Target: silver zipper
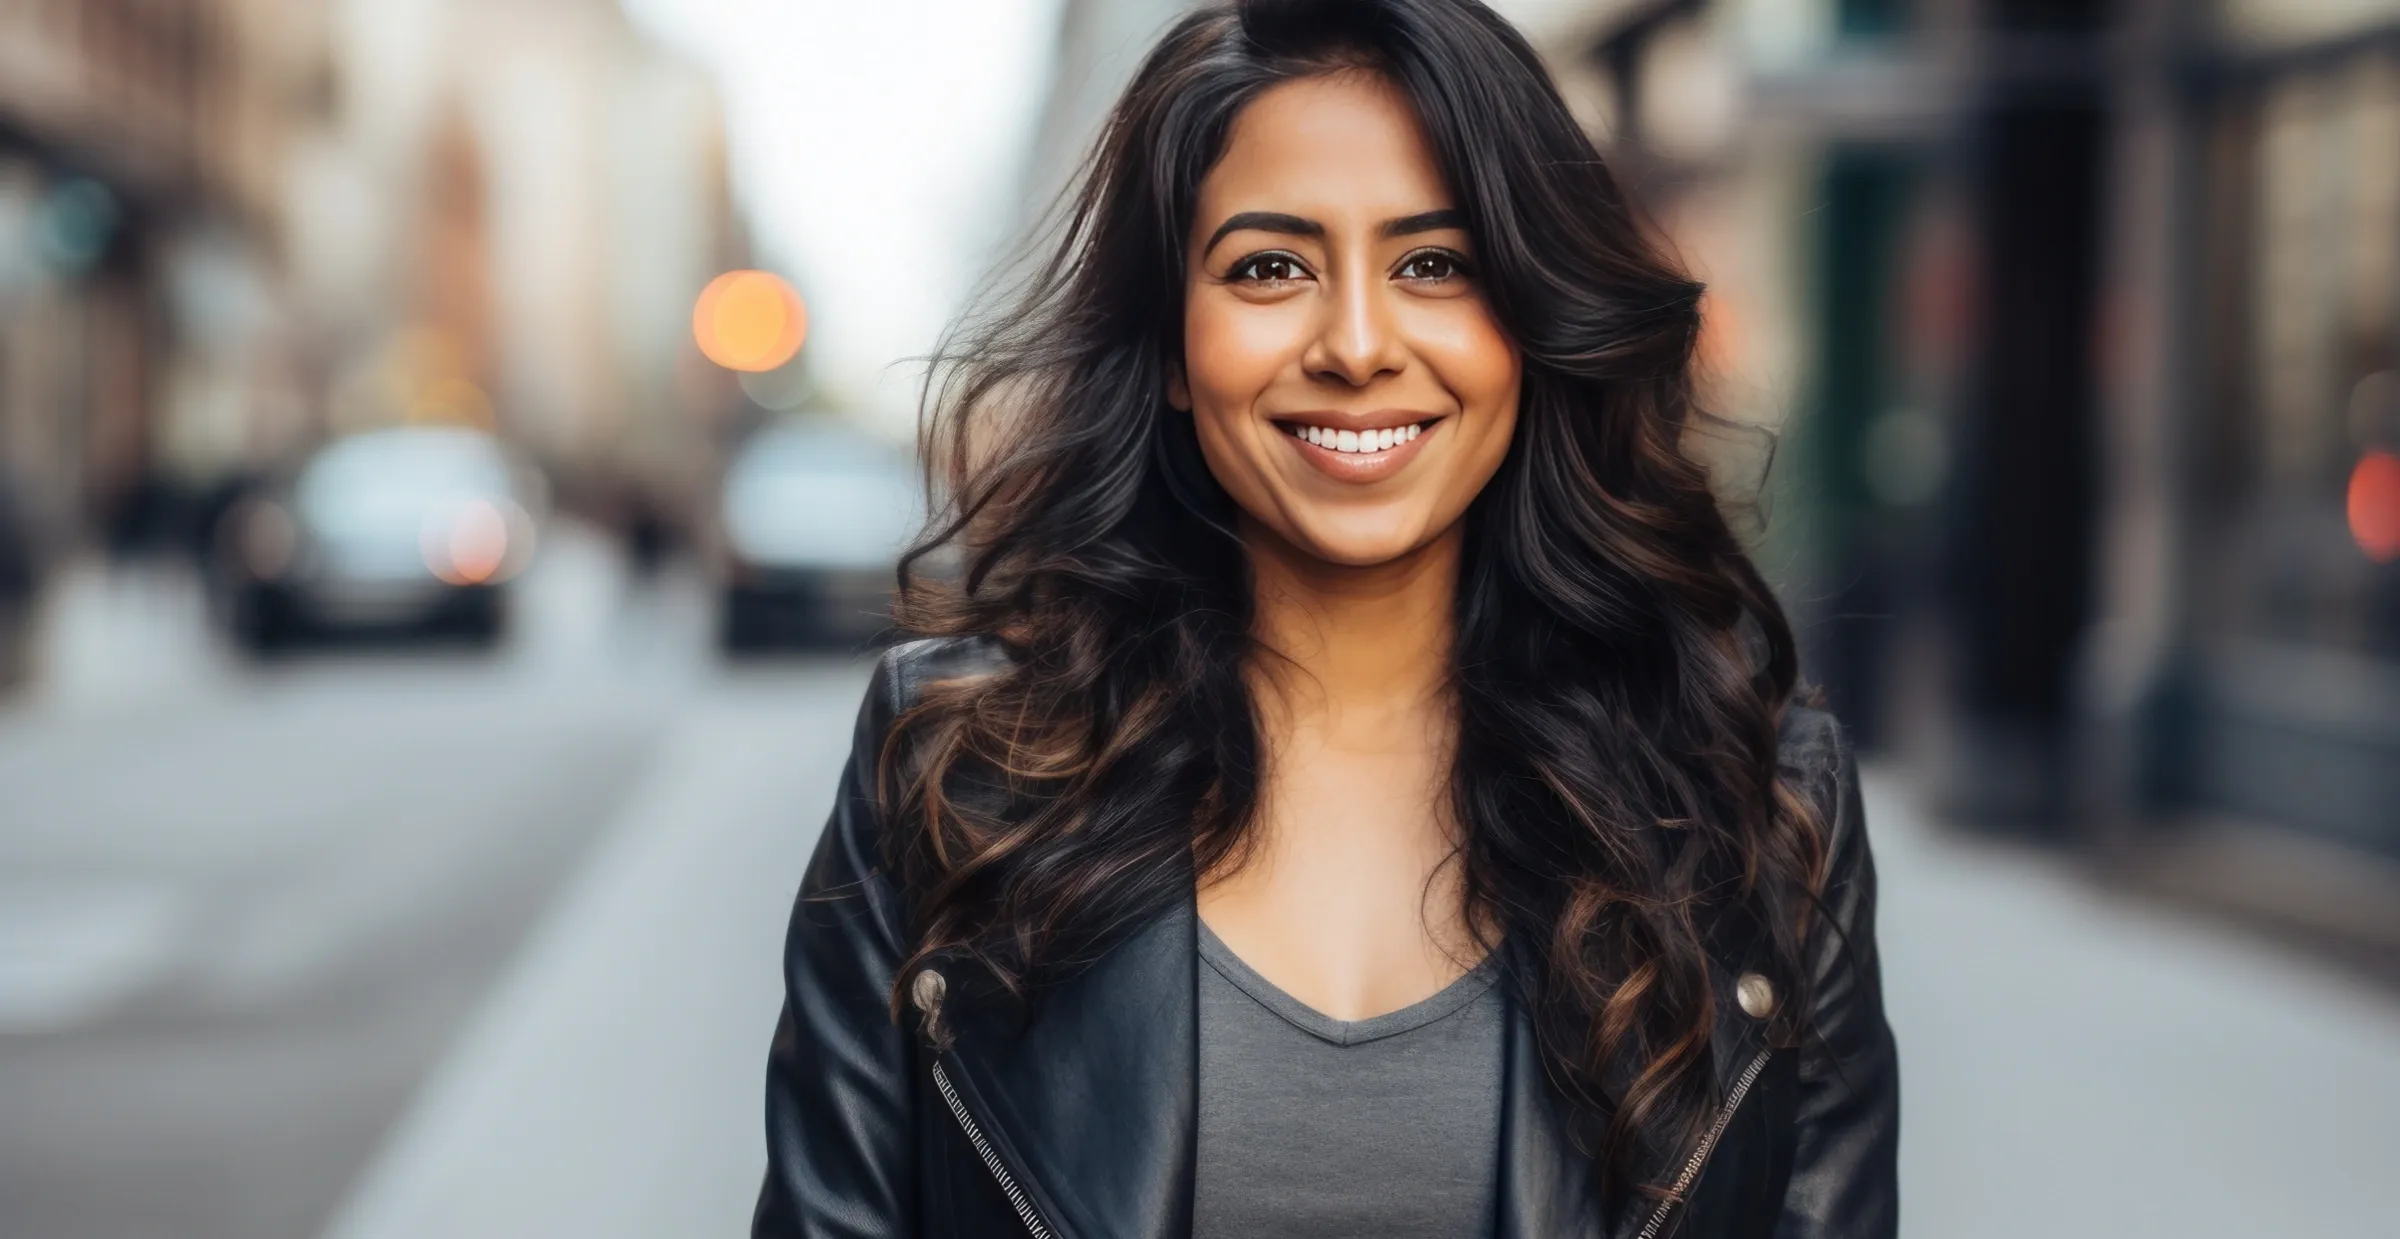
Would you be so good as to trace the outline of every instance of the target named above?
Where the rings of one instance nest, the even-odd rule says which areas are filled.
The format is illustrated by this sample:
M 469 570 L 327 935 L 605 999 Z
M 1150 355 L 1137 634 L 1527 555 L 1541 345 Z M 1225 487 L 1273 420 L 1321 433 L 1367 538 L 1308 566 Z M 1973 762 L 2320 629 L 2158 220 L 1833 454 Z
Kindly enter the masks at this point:
M 1744 1098 L 1768 1063 L 1773 1052 L 1771 1048 L 1759 1052 L 1736 1080 L 1719 1112 L 1680 1172 L 1666 1199 L 1660 1203 L 1636 1239 L 1656 1239 L 1675 1206 L 1682 1203 Z
M 1053 1233 L 1043 1224 L 1029 1199 L 981 1132 L 939 1061 L 931 1064 L 934 1080 L 948 1107 L 969 1141 L 994 1178 L 1028 1231 L 1036 1239 L 1054 1239 Z

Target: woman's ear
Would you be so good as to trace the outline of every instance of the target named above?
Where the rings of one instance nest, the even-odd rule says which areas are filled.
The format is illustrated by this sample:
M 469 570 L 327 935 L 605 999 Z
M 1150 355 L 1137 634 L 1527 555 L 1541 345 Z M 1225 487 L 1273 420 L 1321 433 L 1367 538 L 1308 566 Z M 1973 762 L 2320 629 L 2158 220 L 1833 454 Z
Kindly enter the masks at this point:
M 1166 397 L 1170 406 L 1181 412 L 1189 413 L 1192 409 L 1192 401 L 1183 366 L 1179 361 L 1168 365 Z

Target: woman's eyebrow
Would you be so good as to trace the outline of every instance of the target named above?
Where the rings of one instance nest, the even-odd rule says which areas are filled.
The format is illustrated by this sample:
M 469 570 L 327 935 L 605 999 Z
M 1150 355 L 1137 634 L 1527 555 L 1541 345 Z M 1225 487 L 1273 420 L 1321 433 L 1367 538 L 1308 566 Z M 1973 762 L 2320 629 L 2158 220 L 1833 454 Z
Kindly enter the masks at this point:
M 1211 235 L 1201 251 L 1208 254 L 1226 236 L 1237 231 L 1252 230 L 1311 238 L 1322 238 L 1327 230 L 1321 223 L 1304 217 L 1281 212 L 1247 211 L 1230 216 Z M 1463 213 L 1453 208 L 1442 208 L 1387 220 L 1377 230 L 1386 239 L 1433 231 L 1465 228 Z
M 1379 229 L 1380 235 L 1387 239 L 1432 231 L 1465 228 L 1463 213 L 1455 209 L 1443 208 L 1388 220 Z
M 1326 233 L 1323 225 L 1307 218 L 1279 212 L 1249 211 L 1235 214 L 1223 222 L 1212 234 L 1203 248 L 1202 254 L 1210 253 L 1225 236 L 1237 231 L 1252 230 L 1321 239 Z

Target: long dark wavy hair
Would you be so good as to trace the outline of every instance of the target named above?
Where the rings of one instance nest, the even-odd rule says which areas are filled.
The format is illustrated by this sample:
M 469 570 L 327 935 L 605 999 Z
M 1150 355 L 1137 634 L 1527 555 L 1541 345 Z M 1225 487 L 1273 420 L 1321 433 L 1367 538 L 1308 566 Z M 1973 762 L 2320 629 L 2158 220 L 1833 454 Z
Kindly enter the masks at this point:
M 1261 791 L 1261 733 L 1243 670 L 1256 648 L 1249 571 L 1228 498 L 1206 470 L 1192 424 L 1164 396 L 1181 348 L 1185 261 L 1197 193 L 1244 105 L 1275 83 L 1341 70 L 1380 73 L 1411 100 L 1473 238 L 1484 295 L 1523 355 L 1520 422 L 1504 464 L 1470 508 L 1450 674 L 1460 723 L 1449 785 L 1468 906 L 1511 945 L 1517 996 L 1534 1018 L 1544 1062 L 1610 1192 L 1655 1191 L 1713 1106 L 1711 945 L 1741 941 L 1785 996 L 1770 1035 L 1796 1041 L 1806 1000 L 1801 952 L 1824 851 L 1824 824 L 1777 764 L 1779 717 L 1796 684 L 1789 626 L 1686 447 L 1701 288 L 1661 255 L 1523 37 L 1477 0 L 1248 0 L 1202 8 L 1176 23 L 1138 69 L 1057 221 L 1055 241 L 996 311 L 964 320 L 942 352 L 924 404 L 929 462 L 950 504 L 903 568 L 902 626 L 922 634 L 979 636 L 1008 651 L 994 672 L 940 686 L 895 724 L 880 791 L 896 825 L 888 864 L 912 898 L 917 939 L 892 1001 L 935 952 L 968 952 L 1026 998 L 1169 907 L 1242 846 Z M 954 575 L 914 571 L 935 551 L 959 557 Z

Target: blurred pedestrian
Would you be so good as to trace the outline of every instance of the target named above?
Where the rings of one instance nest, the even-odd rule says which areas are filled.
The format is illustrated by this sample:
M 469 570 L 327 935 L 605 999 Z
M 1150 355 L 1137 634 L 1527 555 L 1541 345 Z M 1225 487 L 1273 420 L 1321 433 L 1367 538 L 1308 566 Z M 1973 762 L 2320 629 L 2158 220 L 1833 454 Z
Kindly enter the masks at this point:
M 0 690 L 7 690 L 24 678 L 28 668 L 27 647 L 34 601 L 39 581 L 36 551 L 28 521 L 11 480 L 0 470 Z
M 628 567 L 638 581 L 649 582 L 658 576 L 673 548 L 673 531 L 660 504 L 645 488 L 633 488 L 626 493 L 620 518 L 621 530 Z
M 955 340 L 927 424 L 956 508 L 917 554 L 954 547 L 967 567 L 954 583 L 912 582 L 901 619 L 926 637 L 886 654 L 864 704 L 851 763 L 796 907 L 766 1094 L 770 1165 L 754 1224 L 758 1236 L 1683 1235 L 1861 1239 L 1895 1233 L 1897 1078 L 1874 957 L 1872 868 L 1846 746 L 1832 719 L 1800 702 L 1790 629 L 1682 445 L 1701 290 L 1658 253 L 1522 37 L 1476 0 L 1258 0 L 1204 7 L 1173 25 L 1110 117 L 1055 254 L 1017 306 Z

